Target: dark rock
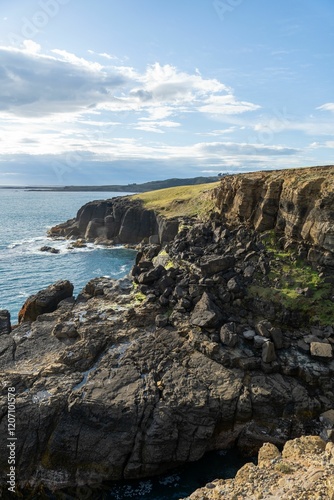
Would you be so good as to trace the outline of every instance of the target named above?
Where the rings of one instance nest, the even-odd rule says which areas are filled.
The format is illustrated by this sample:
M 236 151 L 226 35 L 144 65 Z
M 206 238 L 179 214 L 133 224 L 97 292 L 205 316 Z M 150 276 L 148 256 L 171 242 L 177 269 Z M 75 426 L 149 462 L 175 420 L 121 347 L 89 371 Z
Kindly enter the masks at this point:
M 66 298 L 71 297 L 73 293 L 73 286 L 69 281 L 63 280 L 65 281 L 59 281 L 34 295 L 29 297 L 21 309 L 18 316 L 19 322 L 34 321 L 41 314 L 48 313 L 56 310 L 58 303 Z
M 276 358 L 275 347 L 273 343 L 269 341 L 265 341 L 262 346 L 262 359 L 264 363 L 270 363 L 276 360 Z
M 59 254 L 60 252 L 60 250 L 50 246 L 44 246 L 40 248 L 41 253 L 42 252 L 46 252 L 55 254 Z
M 0 310 L 0 335 L 5 335 L 10 333 L 11 331 L 11 327 L 10 314 L 8 310 Z
M 166 271 L 164 267 L 160 265 L 158 265 L 158 266 L 146 272 L 141 273 L 138 277 L 138 282 L 141 284 L 151 284 L 155 282 L 160 279 L 162 275 L 166 273 Z
M 160 314 L 155 317 L 155 323 L 156 327 L 161 328 L 166 327 L 168 324 L 168 317 L 169 316 Z
M 220 321 L 222 316 L 221 312 L 207 292 L 204 292 L 201 298 L 197 303 L 191 316 L 191 324 L 198 327 L 206 328 L 215 327 Z
M 238 336 L 235 332 L 236 328 L 234 323 L 228 323 L 224 325 L 223 325 L 220 330 L 220 339 L 222 343 L 230 347 L 235 347 L 238 342 Z
M 201 270 L 204 276 L 215 274 L 221 272 L 227 271 L 228 269 L 233 268 L 236 259 L 232 256 L 228 255 L 226 256 L 216 257 L 212 257 L 207 259 L 201 263 Z

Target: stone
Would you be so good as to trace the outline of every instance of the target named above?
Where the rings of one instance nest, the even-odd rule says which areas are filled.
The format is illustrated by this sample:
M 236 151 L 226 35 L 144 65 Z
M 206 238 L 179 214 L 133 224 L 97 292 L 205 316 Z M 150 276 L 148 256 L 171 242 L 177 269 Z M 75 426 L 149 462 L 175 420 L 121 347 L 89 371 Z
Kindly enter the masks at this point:
M 157 328 L 162 328 L 167 326 L 168 322 L 168 317 L 169 316 L 160 314 L 155 317 L 155 324 Z
M 207 328 L 214 327 L 218 324 L 222 316 L 221 312 L 207 292 L 204 292 L 201 298 L 197 303 L 195 307 L 191 316 L 191 324 L 194 326 L 198 326 L 203 328 Z
M 57 282 L 27 299 L 20 311 L 18 317 L 19 323 L 29 321 L 35 321 L 38 316 L 42 314 L 54 311 L 57 307 L 60 301 L 72 296 L 74 287 L 68 280 L 63 280 Z
M 256 324 L 256 329 L 258 333 L 260 336 L 270 338 L 270 330 L 272 327 L 271 323 L 270 322 L 266 320 L 262 320 Z
M 9 334 L 11 331 L 11 327 L 10 314 L 8 310 L 0 310 L 0 336 Z
M 204 276 L 211 275 L 229 270 L 229 269 L 233 268 L 236 259 L 232 256 L 222 256 L 220 257 L 213 257 L 209 258 L 201 263 L 200 267 L 202 272 Z
M 164 267 L 160 265 L 158 265 L 158 266 L 145 272 L 141 273 L 138 277 L 138 283 L 143 284 L 151 284 L 160 279 L 162 275 L 166 273 L 166 271 Z
M 311 356 L 318 357 L 331 358 L 333 357 L 333 353 L 331 344 L 328 343 L 312 342 L 310 344 L 310 350 Z
M 235 347 L 238 342 L 238 336 L 235 332 L 235 327 L 234 323 L 228 323 L 224 325 L 223 325 L 220 330 L 220 339 L 222 343 L 230 347 Z
M 270 341 L 265 341 L 262 346 L 262 361 L 265 363 L 270 363 L 276 360 L 276 356 L 274 344 Z
M 253 340 L 256 335 L 256 332 L 253 330 L 248 330 L 244 331 L 242 335 L 243 335 L 243 337 L 247 340 Z
M 55 254 L 59 254 L 60 252 L 60 250 L 50 246 L 42 246 L 40 249 L 41 252 L 46 252 Z
M 325 450 L 326 444 L 320 437 L 316 436 L 303 436 L 287 442 L 284 446 L 282 453 L 282 457 L 291 461 L 296 460 L 300 458 L 305 458 L 312 455 L 321 455 Z
M 270 443 L 264 443 L 262 447 L 260 449 L 258 455 L 258 465 L 260 468 L 267 467 L 273 460 L 278 459 L 282 456 L 279 450 L 274 444 Z
M 255 267 L 250 265 L 245 268 L 244 273 L 243 273 L 245 278 L 250 278 L 254 275 L 255 269 Z
M 269 332 L 270 333 L 270 337 L 272 340 L 274 344 L 276 349 L 281 349 L 283 346 L 283 336 L 282 331 L 278 328 L 272 327 Z
M 334 409 L 331 409 L 325 412 L 320 415 L 319 420 L 328 428 L 334 428 Z
M 266 342 L 266 338 L 263 337 L 258 335 L 255 335 L 254 338 L 254 348 L 259 349 L 257 348 L 262 348 L 263 344 Z

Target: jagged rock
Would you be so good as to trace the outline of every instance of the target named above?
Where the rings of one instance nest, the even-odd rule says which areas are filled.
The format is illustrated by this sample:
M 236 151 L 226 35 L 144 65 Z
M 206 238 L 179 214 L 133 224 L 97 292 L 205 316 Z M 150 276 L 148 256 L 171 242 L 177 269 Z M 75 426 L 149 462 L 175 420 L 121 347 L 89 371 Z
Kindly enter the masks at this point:
M 294 499 L 323 499 L 334 500 L 334 478 L 332 470 L 334 461 L 333 443 L 326 443 L 317 436 L 306 436 L 286 443 L 281 454 L 276 446 L 270 443 L 265 443 L 259 451 L 257 467 L 251 462 L 244 465 L 237 473 L 234 479 L 220 480 L 216 479 L 212 482 L 214 488 L 201 488 L 197 490 L 188 497 L 189 500 L 247 499 L 252 500 L 262 499 L 266 500 L 273 499 L 289 500 Z
M 281 454 L 279 450 L 274 444 L 270 443 L 264 443 L 262 447 L 260 449 L 258 455 L 258 467 L 262 468 L 265 467 L 270 466 L 271 462 L 278 459 L 281 458 Z
M 310 351 L 311 355 L 317 357 L 321 357 L 332 358 L 333 356 L 332 346 L 328 343 L 315 342 L 311 342 L 310 345 Z
M 264 337 L 270 338 L 270 330 L 272 327 L 271 323 L 270 322 L 266 320 L 261 320 L 263 321 L 258 322 L 256 326 L 256 331 L 257 329 L 258 334 Z
M 276 360 L 276 356 L 274 344 L 273 343 L 269 341 L 265 341 L 262 346 L 262 359 L 264 363 L 270 363 Z
M 224 256 L 220 257 L 212 257 L 201 263 L 201 270 L 204 276 L 208 276 L 231 269 L 234 266 L 235 260 L 233 256 Z
M 3 335 L 9 334 L 11 331 L 11 327 L 10 314 L 8 310 L 0 310 L 0 336 Z
M 160 279 L 162 275 L 166 273 L 166 271 L 164 267 L 160 265 L 158 265 L 158 266 L 146 272 L 141 273 L 138 278 L 138 282 L 141 284 L 151 284 L 155 282 Z
M 40 249 L 41 252 L 46 252 L 55 254 L 59 254 L 60 252 L 60 250 L 50 246 L 42 246 Z
M 29 297 L 21 309 L 18 316 L 19 322 L 35 321 L 38 316 L 42 314 L 51 312 L 55 310 L 59 302 L 67 298 L 72 296 L 74 287 L 68 280 L 62 280 L 64 281 L 59 281 L 34 295 Z
M 220 311 L 207 292 L 204 292 L 201 298 L 197 303 L 191 316 L 191 325 L 198 326 L 204 328 L 208 328 L 215 327 L 219 322 L 222 316 Z
M 234 323 L 227 323 L 221 327 L 220 334 L 220 339 L 222 343 L 230 347 L 235 347 L 238 342 L 238 336 L 235 332 L 235 327 Z

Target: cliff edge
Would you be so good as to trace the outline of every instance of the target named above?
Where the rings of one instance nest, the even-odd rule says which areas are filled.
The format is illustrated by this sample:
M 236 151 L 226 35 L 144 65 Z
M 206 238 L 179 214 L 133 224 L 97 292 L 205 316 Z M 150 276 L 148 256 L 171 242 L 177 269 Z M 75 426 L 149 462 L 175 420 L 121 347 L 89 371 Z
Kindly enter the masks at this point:
M 219 212 L 225 220 L 232 224 L 243 222 L 260 232 L 272 230 L 281 238 L 281 245 L 285 248 L 297 247 L 300 253 L 306 254 L 308 260 L 314 264 L 334 267 L 334 166 L 326 166 L 266 172 L 258 172 L 224 177 L 219 187 L 215 189 L 213 195 L 216 200 L 216 206 Z

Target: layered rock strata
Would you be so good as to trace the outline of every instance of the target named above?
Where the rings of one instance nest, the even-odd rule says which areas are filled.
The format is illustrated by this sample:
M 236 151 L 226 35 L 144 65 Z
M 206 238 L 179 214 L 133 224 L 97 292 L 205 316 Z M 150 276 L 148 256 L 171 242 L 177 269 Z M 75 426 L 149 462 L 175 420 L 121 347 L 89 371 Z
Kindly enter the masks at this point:
M 334 166 L 264 172 L 256 172 L 248 174 L 226 176 L 222 181 L 220 187 L 216 189 L 213 195 L 216 199 L 217 207 L 224 219 L 234 224 L 238 221 L 245 223 L 259 231 L 274 230 L 282 237 L 282 245 L 286 247 L 291 246 L 300 246 L 300 251 L 306 251 L 308 260 L 315 264 L 326 265 L 334 267 Z

